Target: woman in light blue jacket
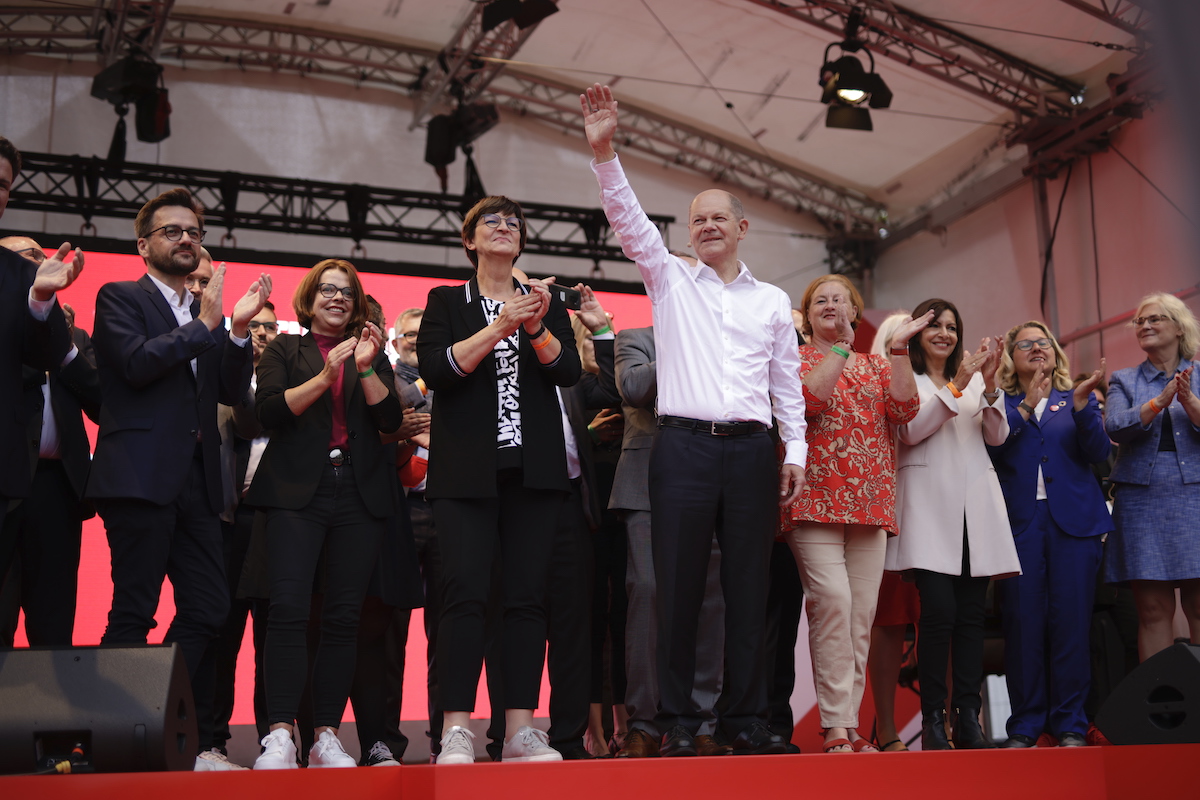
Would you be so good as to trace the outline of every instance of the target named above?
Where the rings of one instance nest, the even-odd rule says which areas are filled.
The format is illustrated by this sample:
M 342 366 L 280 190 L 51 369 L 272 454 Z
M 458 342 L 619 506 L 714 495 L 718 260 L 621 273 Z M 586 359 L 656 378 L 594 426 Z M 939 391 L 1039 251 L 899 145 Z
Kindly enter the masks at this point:
M 1142 661 L 1173 644 L 1172 620 L 1175 614 L 1175 588 L 1179 588 L 1192 644 L 1200 643 L 1200 394 L 1200 376 L 1192 360 L 1200 343 L 1200 326 L 1184 302 L 1170 294 L 1151 294 L 1141 300 L 1132 323 L 1137 342 L 1148 357 L 1140 365 L 1113 373 L 1107 400 L 1106 432 L 1120 446 L 1111 478 L 1115 486 L 1114 519 L 1117 528 L 1108 542 L 1104 575 L 1107 583 L 1131 583 L 1139 619 L 1138 644 Z

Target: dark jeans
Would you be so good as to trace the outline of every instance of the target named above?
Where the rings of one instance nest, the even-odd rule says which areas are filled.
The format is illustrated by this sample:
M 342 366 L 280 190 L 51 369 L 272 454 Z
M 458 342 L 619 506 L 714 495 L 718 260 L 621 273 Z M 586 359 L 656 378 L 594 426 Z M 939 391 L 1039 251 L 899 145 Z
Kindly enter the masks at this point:
M 324 549 L 325 581 L 321 621 L 321 635 L 312 672 L 314 727 L 339 726 L 353 680 L 360 613 L 387 522 L 373 517 L 364 506 L 356 484 L 352 465 L 337 467 L 326 465 L 312 502 L 302 510 L 269 509 L 267 513 L 268 568 L 271 590 L 266 659 L 268 723 L 292 723 L 296 718 L 308 672 L 306 632 L 318 563 Z
M 19 568 L 10 571 L 15 591 L 3 593 L 9 605 L 0 606 L 0 618 L 15 620 L 19 608 L 24 609 L 26 635 L 30 646 L 71 646 L 75 618 L 82 523 L 82 508 L 61 461 L 54 459 L 40 459 L 34 476 L 29 497 L 8 514 L 5 523 L 6 535 L 14 536 Z M 5 634 L 3 643 L 10 647 L 13 641 Z M 6 579 L 0 573 L 0 583 Z
M 983 667 L 985 600 L 989 577 L 972 577 L 970 573 L 970 558 L 967 537 L 964 529 L 962 572 L 955 576 L 915 569 L 916 584 L 920 597 L 921 608 L 917 648 L 922 714 L 928 716 L 945 707 L 947 667 L 952 657 L 953 681 L 953 708 L 980 711 Z
M 649 487 L 653 521 L 652 540 L 657 591 L 659 711 L 658 728 L 664 732 L 679 724 L 695 733 L 703 718 L 693 699 L 698 629 L 714 532 L 721 548 L 721 583 L 725 604 L 725 678 L 720 703 L 722 733 L 732 738 L 753 723 L 766 721 L 767 707 L 765 631 L 770 553 L 778 521 L 778 463 L 774 444 L 766 432 L 740 436 L 717 436 L 675 428 L 661 428 L 656 433 L 651 455 Z
M 485 645 L 485 621 L 494 555 L 499 550 L 503 588 L 503 680 L 507 708 L 533 709 L 537 707 L 547 630 L 545 596 L 556 521 L 564 493 L 525 489 L 521 470 L 502 470 L 497 473 L 497 498 L 458 499 L 440 498 L 432 501 L 443 561 L 444 605 L 438 637 L 439 690 L 444 711 L 473 711 Z
M 179 644 L 191 678 L 199 731 L 199 742 L 210 747 L 213 721 L 213 670 L 201 662 L 212 658 L 211 644 L 229 614 L 229 596 L 224 567 L 223 540 L 219 518 L 209 507 L 202 462 L 196 457 L 181 495 L 174 502 L 161 506 L 137 499 L 97 499 L 96 504 L 105 525 L 110 549 L 114 595 L 102 644 L 142 644 L 156 624 L 154 619 L 164 578 L 171 578 L 176 612 L 163 642 Z
M 803 589 L 795 559 L 786 543 L 774 542 L 771 553 L 766 638 L 767 685 L 769 709 L 767 723 L 772 732 L 791 740 L 795 723 L 790 701 L 795 685 L 795 651 L 803 605 Z

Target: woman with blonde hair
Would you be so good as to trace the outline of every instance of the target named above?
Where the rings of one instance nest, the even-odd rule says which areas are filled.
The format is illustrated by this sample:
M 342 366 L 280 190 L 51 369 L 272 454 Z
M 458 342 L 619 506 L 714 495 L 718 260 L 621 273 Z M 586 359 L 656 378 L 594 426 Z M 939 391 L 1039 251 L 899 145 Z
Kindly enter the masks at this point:
M 1200 476 L 1200 379 L 1193 362 L 1200 339 L 1200 326 L 1187 306 L 1174 295 L 1158 293 L 1143 297 L 1131 323 L 1138 344 L 1148 357 L 1140 365 L 1115 372 L 1109 386 L 1106 431 L 1119 447 L 1111 478 L 1117 490 L 1114 505 L 1115 532 L 1106 545 L 1105 581 L 1112 583 L 1130 582 L 1138 612 L 1138 650 L 1142 661 L 1173 643 L 1172 619 L 1175 613 L 1175 587 L 1179 588 L 1192 644 L 1200 643 Z
M 1005 639 L 1005 666 L 1012 711 L 1005 748 L 1033 747 L 1043 731 L 1055 736 L 1061 746 L 1084 746 L 1088 722 L 1083 709 L 1090 683 L 1089 630 L 1102 536 L 1114 528 L 1106 504 L 1088 465 L 1105 459 L 1110 451 L 1099 407 L 1091 391 L 1103 377 L 1103 366 L 1073 389 L 1067 357 L 1044 323 L 1032 320 L 1008 330 L 996 382 L 1006 395 L 1002 399 L 1009 430 L 1003 444 L 987 445 L 1003 494 L 1023 574 L 997 582 L 1003 604 L 1002 620 Z
M 894 333 L 888 358 L 854 352 L 854 331 L 862 317 L 863 301 L 855 286 L 842 275 L 826 275 L 813 280 L 803 296 L 804 333 L 810 341 L 799 349 L 808 423 L 806 484 L 800 498 L 782 510 L 785 537 L 795 556 L 806 596 L 813 670 L 826 752 L 879 752 L 856 729 L 865 683 L 867 655 L 883 569 L 886 538 L 896 533 L 894 439 L 890 426 L 909 422 L 920 407 L 908 354 L 908 341 L 929 323 L 932 313 L 902 323 Z

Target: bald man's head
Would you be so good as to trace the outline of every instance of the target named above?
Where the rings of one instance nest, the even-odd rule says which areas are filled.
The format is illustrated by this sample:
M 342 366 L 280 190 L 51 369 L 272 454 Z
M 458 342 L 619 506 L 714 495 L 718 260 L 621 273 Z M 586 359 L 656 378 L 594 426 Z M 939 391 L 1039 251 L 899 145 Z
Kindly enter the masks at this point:
M 30 237 L 22 236 L 8 236 L 0 239 L 0 247 L 13 251 L 29 260 L 39 264 L 46 259 L 44 251 L 38 243 Z

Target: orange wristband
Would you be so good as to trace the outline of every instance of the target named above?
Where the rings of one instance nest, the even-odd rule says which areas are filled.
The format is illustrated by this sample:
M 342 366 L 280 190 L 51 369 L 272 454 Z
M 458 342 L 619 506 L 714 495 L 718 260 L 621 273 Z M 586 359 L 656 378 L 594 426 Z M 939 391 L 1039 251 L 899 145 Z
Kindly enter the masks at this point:
M 1158 406 L 1154 398 L 1150 398 L 1148 403 L 1155 414 L 1162 412 L 1162 408 Z
M 554 339 L 553 335 L 547 331 L 547 335 L 544 341 L 540 344 L 536 343 L 531 343 L 534 350 L 540 350 L 548 346 Z
M 950 390 L 954 397 L 959 398 L 962 396 L 962 393 L 956 386 L 952 381 L 948 381 L 946 385 Z

